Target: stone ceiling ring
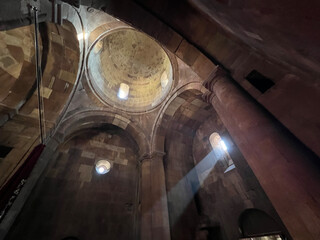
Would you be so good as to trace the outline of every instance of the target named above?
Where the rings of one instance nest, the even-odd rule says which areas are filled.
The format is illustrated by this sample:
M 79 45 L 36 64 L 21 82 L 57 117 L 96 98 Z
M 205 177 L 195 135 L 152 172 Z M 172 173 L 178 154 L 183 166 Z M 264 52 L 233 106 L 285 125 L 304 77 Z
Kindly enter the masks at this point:
M 131 28 L 118 28 L 103 35 L 98 39 L 94 43 L 90 48 L 87 58 L 87 72 L 88 84 L 98 99 L 105 104 L 127 112 L 139 113 L 150 111 L 162 103 L 169 93 L 173 84 L 173 68 L 169 57 L 166 52 L 157 42 L 147 35 L 141 32 Z

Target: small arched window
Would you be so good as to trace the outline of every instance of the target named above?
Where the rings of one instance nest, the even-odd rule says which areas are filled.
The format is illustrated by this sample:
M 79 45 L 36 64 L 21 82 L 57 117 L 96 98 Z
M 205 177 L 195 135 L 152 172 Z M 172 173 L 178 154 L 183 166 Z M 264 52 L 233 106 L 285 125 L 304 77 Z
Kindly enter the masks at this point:
M 130 89 L 129 85 L 125 84 L 126 83 L 121 83 L 119 88 L 117 96 L 119 96 L 117 97 L 124 100 L 128 99 L 129 89 Z
M 226 170 L 224 171 L 225 173 L 235 168 L 234 164 L 228 152 L 228 148 L 226 143 L 220 136 L 217 132 L 215 132 L 211 134 L 209 138 L 209 141 L 218 160 L 225 161 L 226 165 Z

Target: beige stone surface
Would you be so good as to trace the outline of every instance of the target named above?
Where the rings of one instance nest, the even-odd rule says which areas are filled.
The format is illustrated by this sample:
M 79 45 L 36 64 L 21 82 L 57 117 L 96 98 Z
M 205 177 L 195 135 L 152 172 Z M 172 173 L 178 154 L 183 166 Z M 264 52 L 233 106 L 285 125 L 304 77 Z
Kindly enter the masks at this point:
M 99 97 L 108 104 L 129 111 L 144 111 L 152 109 L 160 103 L 169 92 L 172 85 L 173 71 L 170 60 L 165 50 L 148 36 L 135 30 L 122 28 L 122 29 L 112 31 L 104 37 L 97 43 L 89 55 L 88 64 L 90 82 Z M 119 88 L 122 83 L 129 85 L 128 97 L 125 99 L 119 99 L 118 94 Z M 163 83 L 160 82 L 163 74 Z

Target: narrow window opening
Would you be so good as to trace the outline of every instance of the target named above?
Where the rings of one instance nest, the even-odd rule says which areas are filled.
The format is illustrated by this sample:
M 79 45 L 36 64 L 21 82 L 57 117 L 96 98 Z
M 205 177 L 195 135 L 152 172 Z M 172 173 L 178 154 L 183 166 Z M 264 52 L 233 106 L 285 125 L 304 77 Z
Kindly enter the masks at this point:
M 218 159 L 224 161 L 226 168 L 224 172 L 225 173 L 230 171 L 235 168 L 235 166 L 228 152 L 228 147 L 226 143 L 220 136 L 218 133 L 215 132 L 210 135 L 209 140 L 214 152 Z
M 12 149 L 12 147 L 8 147 L 6 146 L 0 145 L 0 158 L 4 158 L 9 154 Z
M 121 83 L 119 88 L 118 95 L 119 98 L 122 99 L 126 100 L 128 98 L 129 90 L 129 86 L 127 84 L 123 83 Z
M 163 90 L 167 85 L 169 81 L 169 79 L 166 72 L 164 71 L 161 76 L 161 84 Z
M 253 69 L 246 77 L 246 79 L 257 89 L 262 93 L 264 93 L 274 85 L 276 84 L 271 80 L 260 73 L 258 71 L 254 70 Z

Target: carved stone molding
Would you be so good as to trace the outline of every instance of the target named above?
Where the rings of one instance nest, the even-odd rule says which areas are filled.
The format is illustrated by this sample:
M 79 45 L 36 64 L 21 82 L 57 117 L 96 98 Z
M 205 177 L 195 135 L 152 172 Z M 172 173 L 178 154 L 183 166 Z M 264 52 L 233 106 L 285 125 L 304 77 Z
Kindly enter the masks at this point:
M 219 78 L 229 78 L 229 74 L 225 69 L 218 65 L 215 69 L 203 83 L 203 86 L 210 91 L 213 92 L 213 88 L 215 84 Z
M 202 98 L 205 102 L 211 104 L 212 102 L 212 100 L 215 95 L 214 93 L 208 90 L 208 92 L 207 90 L 204 94 L 203 92 Z
M 154 152 L 142 155 L 139 159 L 139 162 L 142 163 L 146 161 L 158 159 L 161 159 L 161 161 L 166 154 L 165 152 L 158 151 L 154 151 Z

